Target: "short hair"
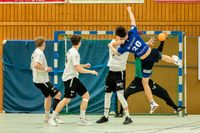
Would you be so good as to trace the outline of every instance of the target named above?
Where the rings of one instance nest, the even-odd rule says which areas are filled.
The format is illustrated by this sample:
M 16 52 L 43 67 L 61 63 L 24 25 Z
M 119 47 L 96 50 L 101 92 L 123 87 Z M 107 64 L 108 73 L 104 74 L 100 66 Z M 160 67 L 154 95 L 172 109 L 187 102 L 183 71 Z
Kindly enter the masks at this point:
M 43 37 L 37 37 L 35 40 L 36 47 L 39 47 L 43 46 L 44 43 L 46 39 Z
M 127 34 L 127 33 L 126 29 L 122 26 L 118 26 L 115 30 L 115 35 L 116 35 L 122 38 L 126 36 Z
M 77 35 L 73 35 L 70 39 L 72 43 L 72 45 L 78 45 L 81 39 L 81 36 Z

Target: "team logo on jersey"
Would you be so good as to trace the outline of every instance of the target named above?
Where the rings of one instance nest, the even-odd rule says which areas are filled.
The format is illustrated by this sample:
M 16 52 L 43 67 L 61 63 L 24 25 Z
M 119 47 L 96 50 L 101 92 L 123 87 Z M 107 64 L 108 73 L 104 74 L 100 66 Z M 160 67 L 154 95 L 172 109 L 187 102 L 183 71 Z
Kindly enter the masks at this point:
M 117 83 L 117 87 L 123 88 L 123 83 Z

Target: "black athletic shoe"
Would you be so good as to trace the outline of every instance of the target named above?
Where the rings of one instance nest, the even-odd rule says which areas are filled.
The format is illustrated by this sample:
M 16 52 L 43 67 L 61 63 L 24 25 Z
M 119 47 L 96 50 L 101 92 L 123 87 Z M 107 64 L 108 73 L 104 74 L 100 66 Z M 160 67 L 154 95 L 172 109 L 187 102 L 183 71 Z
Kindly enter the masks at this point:
M 174 109 L 174 113 L 177 113 L 183 110 L 184 109 L 186 108 L 184 107 L 179 107 L 176 109 Z
M 116 113 L 115 116 L 116 118 L 121 117 L 123 117 L 123 113 Z
M 129 124 L 133 122 L 131 119 L 132 118 L 126 117 L 124 122 L 123 123 L 124 125 Z
M 98 121 L 97 119 L 96 123 L 101 123 L 108 122 L 108 118 L 107 118 L 105 116 L 101 117 Z

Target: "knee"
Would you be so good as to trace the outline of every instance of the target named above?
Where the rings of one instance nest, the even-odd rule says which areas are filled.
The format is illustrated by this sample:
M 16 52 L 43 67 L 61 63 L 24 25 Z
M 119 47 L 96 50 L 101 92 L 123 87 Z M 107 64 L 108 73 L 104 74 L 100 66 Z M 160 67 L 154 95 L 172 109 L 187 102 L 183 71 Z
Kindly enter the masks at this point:
M 51 100 L 53 98 L 49 95 L 50 96 L 44 98 L 47 100 Z
M 142 79 L 142 84 L 144 85 L 148 84 L 148 80 L 146 79 Z
M 124 92 L 122 91 L 117 91 L 117 96 L 119 100 L 123 99 L 124 97 Z
M 67 104 L 69 100 L 66 98 L 65 97 L 62 101 L 62 103 L 66 105 Z
M 55 96 L 56 99 L 61 99 L 61 93 L 59 91 Z
M 121 103 L 123 107 L 123 108 L 127 108 L 128 106 L 126 99 L 124 97 L 123 92 L 118 91 L 117 94 L 118 98 Z
M 88 92 L 86 92 L 82 97 L 83 101 L 85 98 L 85 102 L 87 99 L 89 102 L 90 96 Z

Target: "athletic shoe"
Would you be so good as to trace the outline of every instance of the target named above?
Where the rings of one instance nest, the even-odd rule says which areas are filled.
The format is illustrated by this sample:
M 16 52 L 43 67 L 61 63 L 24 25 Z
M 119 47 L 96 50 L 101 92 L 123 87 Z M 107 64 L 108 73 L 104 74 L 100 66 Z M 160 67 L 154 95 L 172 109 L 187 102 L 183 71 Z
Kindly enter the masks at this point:
M 58 117 L 57 115 L 54 119 L 55 122 L 59 124 L 64 124 L 64 121 L 60 119 L 59 115 Z
M 116 113 L 115 116 L 116 118 L 121 117 L 123 117 L 123 113 Z
M 51 118 L 48 120 L 48 124 L 52 126 L 57 126 L 57 125 L 53 118 Z
M 78 122 L 79 125 L 88 126 L 93 124 L 85 119 L 80 119 L 79 124 Z
M 98 121 L 97 119 L 96 123 L 101 123 L 108 122 L 108 118 L 107 118 L 105 116 L 101 117 Z
M 174 109 L 174 113 L 177 113 L 183 110 L 184 109 L 186 108 L 184 107 L 179 107 L 176 109 Z
M 150 105 L 151 108 L 150 113 L 151 115 L 159 106 L 159 105 L 155 103 L 155 104 Z
M 181 61 L 178 56 L 174 55 L 172 55 L 172 59 L 176 62 L 174 63 L 179 66 L 182 65 Z
M 133 122 L 130 117 L 126 117 L 123 123 L 125 125 L 129 124 Z

